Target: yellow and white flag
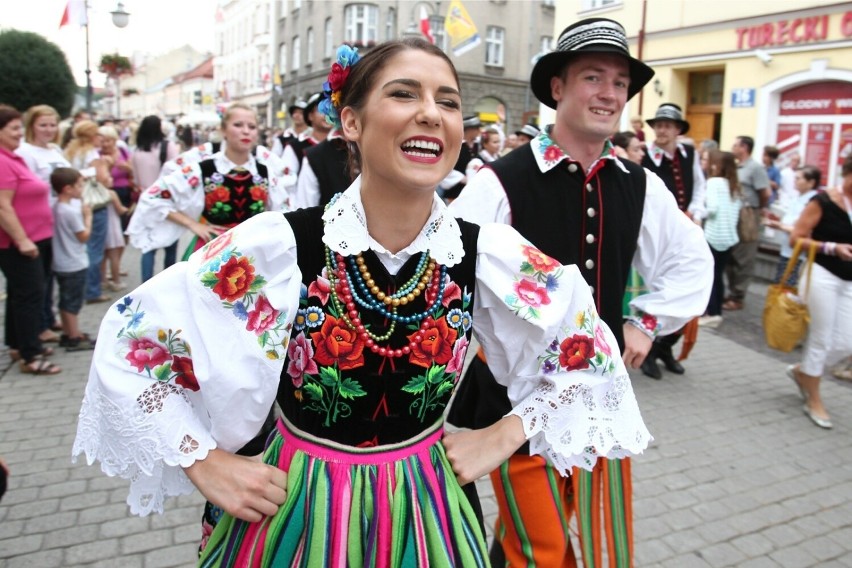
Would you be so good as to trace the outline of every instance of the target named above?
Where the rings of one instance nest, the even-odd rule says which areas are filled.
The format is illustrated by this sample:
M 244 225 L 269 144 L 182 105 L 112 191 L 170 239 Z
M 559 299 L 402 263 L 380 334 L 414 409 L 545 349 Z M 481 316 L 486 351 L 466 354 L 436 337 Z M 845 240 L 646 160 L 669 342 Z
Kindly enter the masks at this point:
M 476 26 L 461 1 L 462 0 L 451 0 L 444 25 L 445 29 L 451 40 L 451 45 L 454 55 L 459 56 L 469 51 L 477 46 L 481 43 L 481 39 L 477 32 Z

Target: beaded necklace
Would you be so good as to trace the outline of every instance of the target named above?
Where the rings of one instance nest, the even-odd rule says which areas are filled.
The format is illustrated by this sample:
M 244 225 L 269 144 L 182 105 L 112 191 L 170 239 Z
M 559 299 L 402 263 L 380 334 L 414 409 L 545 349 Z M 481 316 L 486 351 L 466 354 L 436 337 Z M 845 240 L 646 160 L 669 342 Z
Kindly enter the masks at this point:
M 386 294 L 379 289 L 372 277 L 361 254 L 345 257 L 326 248 L 326 265 L 331 291 L 331 301 L 347 327 L 356 332 L 370 350 L 382 356 L 397 358 L 407 355 L 422 339 L 422 335 L 428 325 L 427 319 L 441 306 L 445 289 L 446 266 L 442 265 L 436 272 L 437 262 L 429 257 L 428 251 L 422 253 L 414 274 L 398 291 L 392 294 Z M 420 322 L 420 327 L 407 346 L 395 349 L 378 344 L 388 341 L 395 331 L 398 322 L 405 324 Z M 387 331 L 381 335 L 374 334 L 363 324 L 357 306 L 377 313 L 391 321 Z M 400 315 L 397 308 L 408 305 L 427 288 L 433 298 L 432 302 L 427 302 L 427 308 L 423 312 L 407 315 Z

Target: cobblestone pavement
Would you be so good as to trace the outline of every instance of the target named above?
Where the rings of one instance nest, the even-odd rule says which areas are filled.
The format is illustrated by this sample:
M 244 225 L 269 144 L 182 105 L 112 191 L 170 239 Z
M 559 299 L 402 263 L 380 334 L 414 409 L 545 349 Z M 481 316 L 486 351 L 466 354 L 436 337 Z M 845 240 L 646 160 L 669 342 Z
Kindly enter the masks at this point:
M 798 356 L 769 351 L 762 343 L 759 319 L 765 285 L 755 285 L 742 312 L 728 313 L 718 331 L 702 331 L 682 377 L 666 374 L 661 382 L 634 375 L 634 385 L 645 419 L 656 440 L 645 454 L 634 460 L 636 567 L 852 567 L 852 385 L 828 378 L 824 382 L 824 395 L 835 426 L 831 432 L 818 429 L 803 415 L 797 390 L 784 375 L 784 365 Z M 89 566 L 150 568 L 193 565 L 197 545 L 202 498 L 197 494 L 168 501 L 166 514 L 142 518 L 130 517 L 125 504 L 127 482 L 103 476 L 97 468 L 69 461 L 77 417 L 89 365 L 90 352 L 61 353 L 53 359 L 64 368 L 61 375 L 46 377 L 24 375 L 0 354 L 0 452 L 11 468 L 10 489 L 0 505 L 0 568 Z M 86 305 L 82 315 L 84 329 L 94 332 L 108 305 Z M 495 507 L 488 481 L 479 481 L 488 524 L 493 522 Z M 128 281 L 138 282 L 138 255 L 128 248 L 124 264 L 132 273 Z

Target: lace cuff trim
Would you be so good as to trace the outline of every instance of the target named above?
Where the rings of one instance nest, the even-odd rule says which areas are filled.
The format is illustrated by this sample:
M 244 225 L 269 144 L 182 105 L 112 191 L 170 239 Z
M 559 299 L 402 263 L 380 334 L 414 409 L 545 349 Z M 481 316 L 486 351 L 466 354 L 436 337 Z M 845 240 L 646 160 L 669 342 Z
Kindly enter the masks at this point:
M 145 516 L 153 512 L 162 513 L 165 497 L 190 494 L 195 488 L 182 469 L 207 456 L 208 451 L 216 448 L 216 443 L 204 426 L 193 413 L 192 404 L 182 389 L 169 385 L 168 392 L 163 392 L 161 383 L 156 383 L 143 392 L 132 407 L 118 405 L 97 387 L 90 384 L 82 404 L 77 433 L 72 452 L 74 462 L 81 453 L 85 453 L 88 465 L 101 461 L 101 470 L 108 475 L 130 479 L 130 490 L 127 501 L 132 514 Z M 155 398 L 156 404 L 149 405 Z
M 598 457 L 619 458 L 641 453 L 652 439 L 641 417 L 629 378 L 626 373 L 600 385 L 573 384 L 561 389 L 545 380 L 524 400 L 509 413 L 522 418 L 526 435 L 530 443 L 530 454 L 540 454 L 566 476 L 574 466 L 592 470 Z

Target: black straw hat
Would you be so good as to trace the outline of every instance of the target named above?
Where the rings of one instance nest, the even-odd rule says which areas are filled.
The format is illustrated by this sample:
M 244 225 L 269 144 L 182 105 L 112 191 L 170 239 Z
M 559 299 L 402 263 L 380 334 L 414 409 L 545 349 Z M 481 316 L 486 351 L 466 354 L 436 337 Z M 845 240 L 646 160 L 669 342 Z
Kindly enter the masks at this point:
M 664 103 L 659 106 L 654 117 L 654 118 L 646 120 L 646 123 L 653 128 L 655 122 L 662 120 L 673 122 L 679 126 L 680 130 L 680 134 L 684 134 L 689 131 L 690 126 L 688 122 L 683 119 L 683 113 L 681 107 L 673 103 Z
M 296 109 L 304 111 L 307 105 L 307 102 L 303 100 L 298 100 L 291 104 L 288 108 L 288 115 L 291 117 Z
M 478 114 L 477 114 L 466 117 L 463 118 L 463 129 L 472 128 L 478 128 L 482 126 L 481 120 Z
M 541 131 L 535 126 L 530 124 L 525 124 L 523 127 L 515 131 L 515 135 L 523 135 L 527 136 L 532 139 L 537 137 Z
M 314 107 L 318 105 L 322 97 L 322 93 L 315 93 L 309 97 L 303 109 L 303 114 L 305 122 L 308 126 L 312 126 L 310 115 Z
M 541 57 L 534 66 L 530 81 L 533 93 L 543 104 L 555 109 L 556 103 L 551 94 L 551 78 L 558 75 L 569 61 L 578 55 L 590 53 L 605 53 L 623 55 L 627 60 L 629 69 L 630 83 L 628 90 L 628 100 L 641 90 L 654 75 L 653 69 L 631 56 L 625 30 L 618 22 L 605 18 L 588 18 L 580 21 L 566 28 L 559 36 L 555 50 Z

